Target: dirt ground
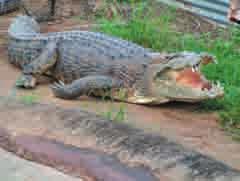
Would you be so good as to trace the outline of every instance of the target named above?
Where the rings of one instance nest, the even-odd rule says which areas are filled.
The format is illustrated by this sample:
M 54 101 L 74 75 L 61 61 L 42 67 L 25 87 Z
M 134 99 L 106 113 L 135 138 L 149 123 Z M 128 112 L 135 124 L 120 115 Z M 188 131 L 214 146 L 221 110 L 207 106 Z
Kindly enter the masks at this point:
M 191 104 L 171 103 L 172 104 L 167 104 L 156 107 L 151 107 L 129 104 L 125 104 L 127 115 L 126 123 L 145 130 L 146 131 L 166 136 L 175 141 L 200 152 L 211 156 L 226 163 L 227 164 L 235 168 L 240 169 L 240 144 L 232 140 L 232 138 L 226 135 L 218 126 L 216 113 L 201 113 L 196 111 L 196 105 Z M 56 104 L 65 107 L 79 107 L 85 110 L 96 113 L 101 114 L 104 112 L 109 111 L 112 107 L 116 107 L 120 106 L 120 103 L 110 103 L 95 99 L 85 97 L 72 101 L 65 101 L 54 97 L 49 88 L 49 84 L 41 85 L 34 90 L 20 90 L 15 88 L 15 81 L 21 72 L 18 69 L 8 63 L 5 42 L 7 36 L 6 31 L 11 19 L 16 13 L 4 17 L 0 17 L 0 56 L 0 96 L 14 96 L 21 97 L 31 95 L 33 95 L 37 97 L 40 102 Z M 72 19 L 70 21 L 66 21 L 59 24 L 43 25 L 45 31 L 60 31 L 80 28 L 80 21 Z M 86 25 L 86 21 L 81 23 Z M 83 26 L 87 28 L 89 26 Z

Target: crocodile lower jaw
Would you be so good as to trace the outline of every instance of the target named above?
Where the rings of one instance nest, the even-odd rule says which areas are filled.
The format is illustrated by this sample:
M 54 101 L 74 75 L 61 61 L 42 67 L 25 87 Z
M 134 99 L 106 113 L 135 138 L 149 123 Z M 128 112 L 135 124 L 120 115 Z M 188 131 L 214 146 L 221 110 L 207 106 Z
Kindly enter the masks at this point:
M 138 96 L 140 97 L 129 97 L 127 100 L 127 102 L 137 104 L 153 105 L 156 105 L 165 103 L 170 101 L 169 99 L 165 98 L 160 98 L 146 97 L 142 97 Z

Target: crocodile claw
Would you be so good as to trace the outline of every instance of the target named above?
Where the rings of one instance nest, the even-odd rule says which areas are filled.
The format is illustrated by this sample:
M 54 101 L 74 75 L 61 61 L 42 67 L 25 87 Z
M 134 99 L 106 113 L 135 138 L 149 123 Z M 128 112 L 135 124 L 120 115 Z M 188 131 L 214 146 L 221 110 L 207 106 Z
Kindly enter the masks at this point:
M 65 86 L 65 83 L 64 82 L 60 80 L 61 81 L 58 81 L 59 84 L 63 86 Z
M 21 75 L 17 80 L 15 85 L 18 87 L 22 87 L 24 88 L 31 89 L 35 87 L 36 85 L 36 78 L 31 75 Z
M 64 88 L 65 85 L 64 82 L 60 81 L 56 82 L 54 82 L 53 85 L 52 85 L 49 87 L 56 88 Z
M 51 85 L 50 86 L 51 90 L 52 90 L 54 95 L 57 97 L 64 98 L 63 96 L 65 93 L 65 84 L 61 81 L 57 82 L 55 82 Z
M 62 89 L 63 91 L 64 87 L 64 86 L 56 82 L 52 85 L 50 85 L 50 88 L 53 90 L 58 91 L 56 90 L 61 90 Z

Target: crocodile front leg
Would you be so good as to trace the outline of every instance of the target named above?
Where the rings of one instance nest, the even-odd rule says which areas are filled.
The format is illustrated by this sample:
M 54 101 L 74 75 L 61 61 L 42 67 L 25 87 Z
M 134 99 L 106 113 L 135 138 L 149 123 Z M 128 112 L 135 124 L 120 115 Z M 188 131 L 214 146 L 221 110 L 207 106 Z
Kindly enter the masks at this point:
M 43 51 L 39 57 L 38 57 L 33 61 L 29 64 L 23 67 L 23 73 L 19 79 L 17 80 L 16 85 L 18 87 L 29 88 L 33 88 L 36 86 L 37 82 L 37 76 L 45 73 L 56 63 L 57 59 L 57 43 L 55 42 L 49 42 L 46 47 Z
M 121 83 L 119 80 L 106 76 L 89 76 L 74 81 L 70 84 L 66 85 L 62 82 L 53 84 L 54 85 L 50 86 L 52 90 L 54 95 L 57 97 L 65 99 L 73 99 L 78 97 L 82 95 L 87 95 L 91 93 L 94 93 L 94 91 L 99 90 L 105 90 L 115 88 L 119 88 L 121 87 Z

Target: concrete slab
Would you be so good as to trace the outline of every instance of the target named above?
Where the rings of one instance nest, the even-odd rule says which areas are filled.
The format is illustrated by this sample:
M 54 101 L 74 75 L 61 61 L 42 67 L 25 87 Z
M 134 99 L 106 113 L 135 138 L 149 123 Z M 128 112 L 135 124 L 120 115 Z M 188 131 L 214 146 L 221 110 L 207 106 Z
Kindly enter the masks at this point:
M 11 153 L 7 152 L 2 149 L 0 149 L 0 176 L 1 180 L 8 181 L 82 181 L 82 179 L 78 178 L 71 177 L 57 171 L 49 167 L 44 166 L 28 161 L 22 159 L 18 157 L 17 157 Z

